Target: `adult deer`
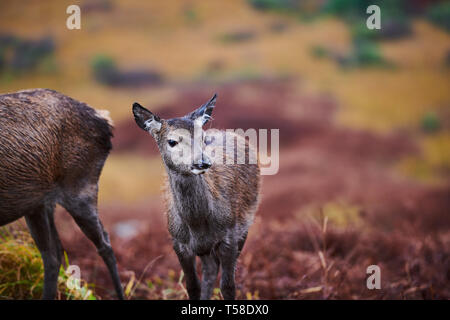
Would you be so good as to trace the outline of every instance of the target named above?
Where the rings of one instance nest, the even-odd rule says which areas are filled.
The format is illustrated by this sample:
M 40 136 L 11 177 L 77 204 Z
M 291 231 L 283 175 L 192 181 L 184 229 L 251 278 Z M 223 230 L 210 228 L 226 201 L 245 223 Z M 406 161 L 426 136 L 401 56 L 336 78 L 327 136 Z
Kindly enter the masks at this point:
M 222 272 L 220 286 L 224 299 L 235 299 L 235 273 L 236 261 L 244 244 L 257 207 L 260 182 L 259 167 L 255 151 L 243 137 L 221 131 L 205 132 L 202 128 L 210 119 L 216 100 L 216 95 L 212 99 L 196 110 L 183 117 L 166 120 L 161 119 L 137 103 L 133 104 L 133 113 L 138 126 L 151 134 L 155 139 L 162 157 L 167 174 L 167 186 L 166 190 L 168 222 L 169 231 L 173 239 L 173 246 L 186 277 L 187 290 L 190 299 L 210 299 L 220 265 Z M 196 273 L 196 255 L 202 260 L 202 282 L 200 283 Z M 249 159 L 254 159 L 253 163 L 236 164 L 235 158 L 240 154 Z M 230 148 L 225 146 L 227 139 L 237 142 Z M 215 150 L 213 160 L 212 153 L 206 152 L 207 147 Z
M 98 216 L 97 205 L 98 180 L 105 161 L 111 148 L 111 126 L 106 116 L 84 104 L 52 90 L 44 89 L 32 89 L 4 95 L 0 95 L 0 226 L 4 225 L 24 217 L 34 240 L 42 256 L 44 267 L 44 278 L 43 299 L 54 299 L 57 291 L 57 281 L 61 262 L 62 246 L 54 222 L 54 208 L 57 203 L 61 205 L 69 212 L 83 232 L 94 244 L 109 269 L 118 297 L 122 299 L 123 295 L 115 258 L 108 236 Z

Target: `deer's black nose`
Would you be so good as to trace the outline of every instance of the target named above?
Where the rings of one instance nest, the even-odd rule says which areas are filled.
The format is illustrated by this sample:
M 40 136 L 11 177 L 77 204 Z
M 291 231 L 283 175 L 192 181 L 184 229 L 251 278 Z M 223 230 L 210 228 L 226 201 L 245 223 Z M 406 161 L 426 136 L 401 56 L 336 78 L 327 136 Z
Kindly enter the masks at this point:
M 204 170 L 210 168 L 211 166 L 211 162 L 206 160 L 206 161 L 204 160 L 198 163 L 193 164 L 193 168 L 200 170 Z

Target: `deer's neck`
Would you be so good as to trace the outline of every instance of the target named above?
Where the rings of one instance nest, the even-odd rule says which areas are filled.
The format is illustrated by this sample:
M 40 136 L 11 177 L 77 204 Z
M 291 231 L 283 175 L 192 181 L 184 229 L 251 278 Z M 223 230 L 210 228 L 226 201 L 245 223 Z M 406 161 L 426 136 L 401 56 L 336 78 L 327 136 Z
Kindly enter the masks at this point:
M 202 175 L 182 175 L 173 173 L 169 171 L 169 181 L 174 201 L 174 205 L 182 218 L 187 220 L 189 224 L 196 224 L 204 222 L 210 215 L 211 209 L 210 193 L 207 184 Z

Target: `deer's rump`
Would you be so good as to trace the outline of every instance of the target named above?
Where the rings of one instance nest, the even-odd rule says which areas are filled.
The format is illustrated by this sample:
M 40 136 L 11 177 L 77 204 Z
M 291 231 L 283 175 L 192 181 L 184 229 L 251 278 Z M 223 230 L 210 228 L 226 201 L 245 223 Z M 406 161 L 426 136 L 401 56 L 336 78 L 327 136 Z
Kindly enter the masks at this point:
M 27 214 L 29 210 L 44 202 L 55 202 L 58 195 L 59 188 L 66 186 L 87 171 L 100 171 L 104 161 L 111 147 L 111 129 L 107 121 L 99 116 L 95 110 L 84 104 L 54 91 L 45 89 L 33 89 L 4 95 L 0 95 L 0 225 L 6 224 Z

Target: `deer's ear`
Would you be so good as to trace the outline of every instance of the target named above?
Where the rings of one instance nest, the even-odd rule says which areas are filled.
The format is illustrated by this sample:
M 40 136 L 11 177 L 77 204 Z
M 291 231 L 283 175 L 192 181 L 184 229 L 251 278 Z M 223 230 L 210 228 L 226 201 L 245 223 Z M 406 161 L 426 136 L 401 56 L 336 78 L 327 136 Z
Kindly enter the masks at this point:
M 216 103 L 217 95 L 218 94 L 214 94 L 214 96 L 207 102 L 200 107 L 189 114 L 188 113 L 187 117 L 195 121 L 200 121 L 202 125 L 206 124 L 211 118 L 212 113 Z
M 137 124 L 140 128 L 153 134 L 154 133 L 158 132 L 161 128 L 161 120 L 159 117 L 140 105 L 140 104 L 135 102 L 132 109 L 133 111 L 134 117 Z

